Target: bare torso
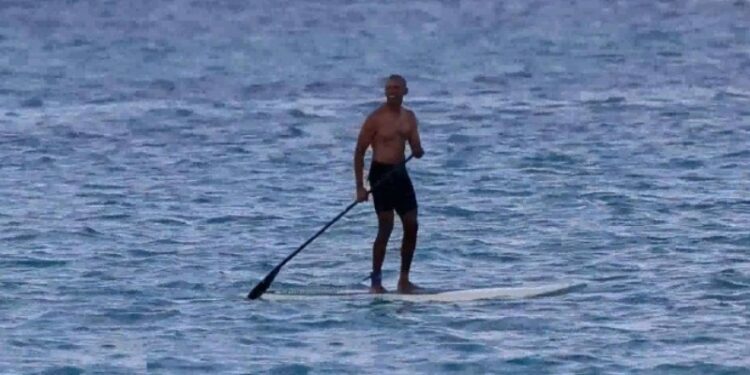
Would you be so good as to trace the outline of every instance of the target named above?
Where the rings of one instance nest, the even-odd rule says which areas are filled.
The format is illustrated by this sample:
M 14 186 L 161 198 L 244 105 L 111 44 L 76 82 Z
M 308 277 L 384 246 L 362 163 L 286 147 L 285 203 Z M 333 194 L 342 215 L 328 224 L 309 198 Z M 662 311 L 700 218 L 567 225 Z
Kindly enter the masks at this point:
M 404 156 L 405 146 L 415 125 L 415 117 L 412 111 L 405 108 L 395 111 L 383 105 L 372 114 L 371 119 L 374 123 L 375 133 L 373 137 L 371 145 L 373 152 L 373 160 L 383 163 L 390 164 L 396 164 L 404 160 Z

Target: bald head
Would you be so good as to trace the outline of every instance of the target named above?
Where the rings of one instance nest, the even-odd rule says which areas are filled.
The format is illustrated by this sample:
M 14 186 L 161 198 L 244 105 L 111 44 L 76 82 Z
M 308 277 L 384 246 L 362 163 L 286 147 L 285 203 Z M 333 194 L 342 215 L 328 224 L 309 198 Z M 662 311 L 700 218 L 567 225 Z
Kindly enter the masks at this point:
M 407 83 L 406 79 L 402 76 L 398 74 L 391 74 L 388 78 L 389 81 L 395 81 L 399 82 L 405 89 L 407 87 Z

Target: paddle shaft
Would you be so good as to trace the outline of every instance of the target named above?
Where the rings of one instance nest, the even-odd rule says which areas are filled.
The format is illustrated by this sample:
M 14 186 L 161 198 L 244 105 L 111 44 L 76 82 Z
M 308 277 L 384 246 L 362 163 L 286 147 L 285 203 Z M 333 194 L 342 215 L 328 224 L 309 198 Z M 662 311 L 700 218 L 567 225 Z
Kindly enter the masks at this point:
M 347 213 L 360 202 L 356 200 L 350 204 L 340 213 L 300 246 L 280 263 L 248 294 L 247 298 L 253 300 L 258 298 L 267 290 L 282 267 L 331 226 Z M 367 193 L 369 194 L 381 184 L 385 181 L 390 178 L 392 174 L 398 169 L 404 167 L 407 162 L 413 158 L 413 155 L 410 155 L 397 167 L 390 171 L 371 188 Z

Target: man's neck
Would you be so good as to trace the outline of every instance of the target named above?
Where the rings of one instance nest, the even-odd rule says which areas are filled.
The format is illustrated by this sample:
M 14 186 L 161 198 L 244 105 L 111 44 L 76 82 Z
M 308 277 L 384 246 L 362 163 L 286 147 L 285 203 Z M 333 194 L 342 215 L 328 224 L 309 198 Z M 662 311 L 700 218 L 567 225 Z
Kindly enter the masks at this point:
M 402 107 L 401 103 L 397 104 L 386 103 L 386 108 L 390 111 L 396 113 L 400 112 Z

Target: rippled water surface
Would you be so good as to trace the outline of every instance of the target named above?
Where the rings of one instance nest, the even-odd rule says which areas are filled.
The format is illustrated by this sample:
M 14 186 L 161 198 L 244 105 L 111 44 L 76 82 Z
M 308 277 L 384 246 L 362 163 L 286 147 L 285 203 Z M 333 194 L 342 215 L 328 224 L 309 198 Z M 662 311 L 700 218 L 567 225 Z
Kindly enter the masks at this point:
M 407 373 L 750 374 L 750 150 L 750 4 L 746 1 L 325 1 L 33 1 L 0 0 L 0 373 L 92 374 L 97 373 Z M 244 295 L 286 256 L 351 203 L 354 196 L 352 150 L 362 119 L 382 101 L 382 77 L 401 72 L 411 87 L 405 103 L 417 113 L 426 156 L 408 164 L 420 201 L 420 238 L 411 276 L 420 285 L 443 289 L 530 285 L 572 281 L 586 283 L 586 288 L 542 298 L 461 303 L 424 303 L 334 298 L 246 302 Z M 356 206 L 283 269 L 272 286 L 275 290 L 350 289 L 364 286 L 376 224 L 370 203 Z M 398 274 L 401 231 L 397 224 L 385 265 L 386 287 L 393 288 Z

